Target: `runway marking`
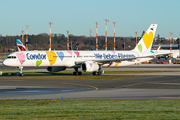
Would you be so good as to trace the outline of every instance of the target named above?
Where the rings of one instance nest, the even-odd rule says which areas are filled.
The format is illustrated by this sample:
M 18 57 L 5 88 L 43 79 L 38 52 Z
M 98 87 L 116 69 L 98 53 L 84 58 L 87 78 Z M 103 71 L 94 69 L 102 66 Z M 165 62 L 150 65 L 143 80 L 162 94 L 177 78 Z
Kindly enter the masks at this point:
M 170 80 L 158 81 L 146 82 L 144 83 L 157 83 L 164 84 L 160 82 L 166 82 L 170 81 L 168 82 L 175 81 L 180 80 L 180 79 L 176 79 L 174 80 Z
M 133 86 L 141 84 L 143 84 L 143 82 L 138 83 L 132 84 L 131 84 L 118 87 L 110 88 L 109 88 L 106 90 L 112 89 L 121 88 L 130 87 L 128 86 Z
M 98 90 L 98 88 L 94 86 L 90 85 L 79 84 L 71 83 L 62 83 L 65 84 L 76 85 L 81 86 L 85 86 L 89 87 L 94 88 L 97 90 Z
M 157 83 L 160 83 L 161 84 L 160 82 L 165 82 L 166 81 L 167 82 L 167 81 L 176 81 L 176 80 L 180 80 L 180 79 L 176 79 L 176 80 L 165 80 L 165 81 L 140 82 L 140 83 L 134 83 L 134 84 L 124 85 L 124 86 L 120 86 L 120 87 L 113 87 L 113 88 L 109 88 L 107 90 L 110 90 L 110 89 L 116 89 L 116 88 L 125 88 L 125 87 L 135 86 L 135 85 L 146 84 L 146 83 L 156 83 L 157 84 Z M 163 83 L 162 84 L 163 84 Z

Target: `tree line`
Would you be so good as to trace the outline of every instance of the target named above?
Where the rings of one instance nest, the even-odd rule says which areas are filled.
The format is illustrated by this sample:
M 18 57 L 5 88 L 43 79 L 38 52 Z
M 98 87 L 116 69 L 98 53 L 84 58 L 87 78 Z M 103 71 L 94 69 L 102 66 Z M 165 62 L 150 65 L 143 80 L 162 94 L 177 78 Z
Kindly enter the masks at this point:
M 69 40 L 70 45 L 72 42 L 72 49 L 75 50 L 78 48 L 78 50 L 89 50 L 91 44 L 92 49 L 95 50 L 96 41 L 96 37 L 77 36 L 73 35 L 69 35 Z M 31 50 L 48 50 L 49 48 L 49 35 L 45 33 L 41 33 L 43 34 L 33 35 L 28 35 L 28 49 Z M 116 37 L 116 50 L 123 50 L 124 48 L 124 46 L 126 50 L 130 50 L 134 48 L 136 44 L 136 37 Z M 7 49 L 6 50 L 10 48 L 13 49 L 17 50 L 16 39 L 18 39 L 22 40 L 22 35 L 18 36 L 0 36 L 0 44 L 1 52 L 5 50 L 3 48 Z M 67 36 L 66 38 L 64 34 L 52 34 L 51 38 L 52 42 L 52 50 L 66 50 L 67 48 Z M 98 36 L 98 45 L 101 50 L 105 49 L 105 36 Z M 169 44 L 169 41 L 164 38 L 160 38 L 160 35 L 157 35 L 156 40 L 155 42 L 154 40 L 154 44 Z M 108 50 L 113 50 L 114 48 L 114 37 L 108 37 L 108 43 L 107 41 L 108 46 Z M 24 34 L 24 45 L 26 37 Z M 142 39 L 140 38 L 142 37 L 138 37 L 138 40 Z M 176 44 L 177 42 L 178 41 L 173 42 Z M 125 46 L 124 45 L 125 42 Z

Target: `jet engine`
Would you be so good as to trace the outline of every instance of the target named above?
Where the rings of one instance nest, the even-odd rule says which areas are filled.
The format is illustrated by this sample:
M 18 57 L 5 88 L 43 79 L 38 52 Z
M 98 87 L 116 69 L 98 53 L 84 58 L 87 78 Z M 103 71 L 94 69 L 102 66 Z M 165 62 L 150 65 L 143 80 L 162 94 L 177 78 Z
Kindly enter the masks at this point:
M 88 61 L 82 64 L 82 70 L 86 72 L 92 72 L 100 70 L 99 69 L 99 65 L 95 62 L 92 61 Z
M 54 72 L 63 71 L 67 68 L 65 67 L 61 67 L 57 66 L 55 67 L 47 67 L 47 70 L 50 72 Z

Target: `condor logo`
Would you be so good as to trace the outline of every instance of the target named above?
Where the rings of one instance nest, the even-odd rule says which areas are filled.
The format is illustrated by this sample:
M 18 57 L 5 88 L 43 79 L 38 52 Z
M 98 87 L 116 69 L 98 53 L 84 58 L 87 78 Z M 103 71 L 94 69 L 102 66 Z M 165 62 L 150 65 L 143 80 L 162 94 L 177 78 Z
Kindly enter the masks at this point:
M 35 54 L 31 54 L 27 53 L 26 56 L 28 60 L 45 60 L 46 58 L 46 54 L 39 54 L 41 53 Z

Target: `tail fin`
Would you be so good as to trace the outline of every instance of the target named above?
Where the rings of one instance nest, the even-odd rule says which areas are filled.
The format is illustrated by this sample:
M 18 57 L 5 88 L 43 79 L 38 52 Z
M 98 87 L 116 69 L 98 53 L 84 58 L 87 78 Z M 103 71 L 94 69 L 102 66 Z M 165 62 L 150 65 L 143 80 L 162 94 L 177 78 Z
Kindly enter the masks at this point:
M 150 52 L 152 45 L 156 30 L 157 26 L 157 24 L 151 24 L 150 26 L 144 35 L 136 46 L 133 50 L 133 51 L 144 52 Z
M 17 47 L 18 47 L 18 51 L 29 51 L 27 49 L 19 39 L 16 39 Z

